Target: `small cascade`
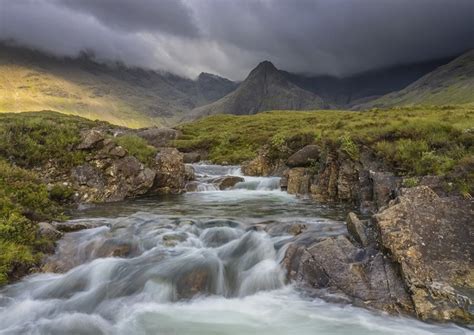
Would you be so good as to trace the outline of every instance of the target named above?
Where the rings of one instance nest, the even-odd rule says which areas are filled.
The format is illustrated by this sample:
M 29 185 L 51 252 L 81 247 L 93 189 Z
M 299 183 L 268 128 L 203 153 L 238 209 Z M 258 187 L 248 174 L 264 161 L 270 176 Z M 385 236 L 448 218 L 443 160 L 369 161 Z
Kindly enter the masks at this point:
M 200 164 L 195 164 L 191 166 L 194 168 L 196 174 L 197 180 L 192 182 L 197 185 L 192 189 L 196 192 L 205 192 L 220 191 L 218 187 L 213 182 L 216 178 L 226 176 L 234 176 L 243 177 L 244 181 L 236 184 L 235 186 L 225 190 L 227 192 L 235 190 L 244 191 L 242 190 L 253 191 L 280 191 L 280 177 L 262 177 L 244 176 L 239 166 L 224 166 Z

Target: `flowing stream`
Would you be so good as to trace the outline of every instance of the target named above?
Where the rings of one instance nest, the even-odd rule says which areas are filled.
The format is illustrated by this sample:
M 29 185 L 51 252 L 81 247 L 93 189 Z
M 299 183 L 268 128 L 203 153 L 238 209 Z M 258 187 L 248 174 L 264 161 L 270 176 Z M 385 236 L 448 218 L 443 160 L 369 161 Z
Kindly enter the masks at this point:
M 95 224 L 94 228 L 67 234 L 59 243 L 56 254 L 50 258 L 50 263 L 68 271 L 60 274 L 50 273 L 36 274 L 0 290 L 0 334 L 275 334 L 470 334 L 470 330 L 452 325 L 427 324 L 407 317 L 396 317 L 308 297 L 292 285 L 287 283 L 279 264 L 285 252 L 285 246 L 292 237 L 277 228 L 289 223 L 302 223 L 322 237 L 345 233 L 346 208 L 321 206 L 307 200 L 295 198 L 279 190 L 279 178 L 247 177 L 230 190 L 220 191 L 208 181 L 213 177 L 227 175 L 241 175 L 238 167 L 194 165 L 200 184 L 195 192 L 177 196 L 144 199 L 85 208 L 76 212 L 72 223 L 84 222 Z M 270 224 L 276 228 L 266 232 L 262 229 Z

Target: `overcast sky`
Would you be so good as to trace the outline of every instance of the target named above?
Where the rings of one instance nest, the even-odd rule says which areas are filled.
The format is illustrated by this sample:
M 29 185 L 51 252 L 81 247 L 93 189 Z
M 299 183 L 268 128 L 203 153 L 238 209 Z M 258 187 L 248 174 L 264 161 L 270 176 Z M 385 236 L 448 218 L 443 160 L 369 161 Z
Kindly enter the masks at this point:
M 0 39 L 13 39 L 18 43 L 60 55 L 75 56 L 82 50 L 90 50 L 100 59 L 120 60 L 129 65 L 165 70 L 181 75 L 193 77 L 204 71 L 218 74 L 236 80 L 243 79 L 252 68 L 262 60 L 271 60 L 279 68 L 295 72 L 344 76 L 362 71 L 396 64 L 450 56 L 474 47 L 474 0 L 0 0 Z

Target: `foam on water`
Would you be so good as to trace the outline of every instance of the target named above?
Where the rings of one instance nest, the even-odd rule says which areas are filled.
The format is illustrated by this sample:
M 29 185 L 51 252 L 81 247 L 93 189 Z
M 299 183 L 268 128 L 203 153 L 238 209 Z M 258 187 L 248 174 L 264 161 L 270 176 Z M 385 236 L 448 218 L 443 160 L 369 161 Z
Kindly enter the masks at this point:
M 259 227 L 274 224 L 301 222 L 321 237 L 338 235 L 345 231 L 343 209 L 329 208 L 296 198 L 280 191 L 278 178 L 245 177 L 245 181 L 226 191 L 211 189 L 209 183 L 206 190 L 160 200 L 148 199 L 119 204 L 107 204 L 81 211 L 75 221 L 93 222 L 100 227 L 67 234 L 58 244 L 57 253 L 47 261 L 66 271 L 61 274 L 36 274 L 0 290 L 0 334 L 250 334 L 421 334 L 471 334 L 469 330 L 452 325 L 430 325 L 407 317 L 393 317 L 345 305 L 339 305 L 307 298 L 305 294 L 286 282 L 280 264 L 284 256 L 285 246 L 292 236 L 268 234 Z M 241 174 L 238 167 L 228 167 L 197 165 L 195 169 L 204 186 L 209 177 Z M 104 257 L 117 247 L 127 253 L 122 257 Z

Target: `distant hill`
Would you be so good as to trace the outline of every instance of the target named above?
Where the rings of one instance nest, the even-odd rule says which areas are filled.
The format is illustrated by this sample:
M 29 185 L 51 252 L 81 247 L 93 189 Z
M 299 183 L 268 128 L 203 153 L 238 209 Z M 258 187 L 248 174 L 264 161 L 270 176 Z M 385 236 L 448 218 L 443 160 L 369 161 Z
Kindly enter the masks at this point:
M 345 77 L 339 77 L 324 75 L 315 76 L 296 74 L 282 71 L 285 76 L 292 82 L 302 88 L 318 95 L 334 108 L 348 108 L 354 105 L 377 98 L 388 93 L 400 90 L 437 68 L 450 62 L 454 57 L 445 58 L 415 63 L 398 65 L 364 72 Z
M 301 88 L 289 81 L 284 74 L 280 71 L 269 61 L 264 61 L 251 71 L 247 78 L 239 85 L 237 89 L 219 100 L 208 105 L 194 109 L 191 115 L 196 118 L 204 115 L 221 114 L 247 115 L 269 110 L 294 110 L 317 109 L 327 108 L 329 106 L 317 95 Z
M 0 44 L 0 112 L 12 112 L 46 110 L 55 110 L 63 113 L 79 115 L 87 118 L 104 120 L 117 124 L 131 127 L 174 124 L 193 108 L 210 103 L 224 96 L 236 88 L 237 84 L 218 76 L 203 73 L 195 81 L 170 74 L 135 68 L 129 68 L 119 64 L 101 64 L 85 54 L 75 59 L 67 58 L 57 58 L 32 50 Z
M 387 107 L 411 105 L 437 105 L 460 104 L 467 104 L 474 103 L 474 50 L 471 50 L 448 63 L 448 64 L 441 66 L 399 91 L 388 94 L 364 104 L 358 105 L 357 108 L 361 109 L 375 107 Z

